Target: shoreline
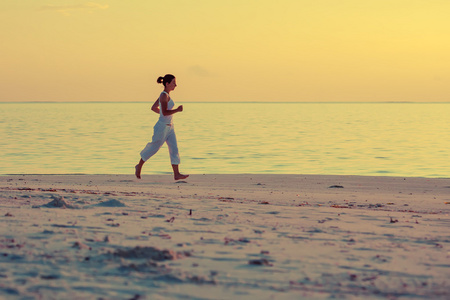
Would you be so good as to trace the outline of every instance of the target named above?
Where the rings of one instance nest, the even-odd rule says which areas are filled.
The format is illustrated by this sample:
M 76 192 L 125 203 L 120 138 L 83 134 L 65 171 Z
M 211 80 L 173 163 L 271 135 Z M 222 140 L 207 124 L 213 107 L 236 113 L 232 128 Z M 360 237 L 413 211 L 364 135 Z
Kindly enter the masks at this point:
M 239 299 L 346 298 L 380 298 L 403 299 L 420 298 L 447 299 L 450 269 L 450 179 L 376 176 L 329 175 L 224 174 L 192 175 L 183 181 L 174 181 L 172 175 L 143 175 L 140 181 L 132 175 L 0 175 L 0 297 L 18 298 L 66 298 L 151 299 L 158 298 Z
M 314 174 L 280 173 L 197 173 L 193 173 L 189 175 L 198 176 L 251 176 L 307 176 L 315 176 L 344 177 L 368 177 L 409 178 L 441 179 L 450 179 L 450 177 L 435 177 L 413 176 L 386 175 L 366 175 L 344 174 Z M 132 173 L 124 174 L 117 174 L 101 173 L 97 174 L 83 173 L 21 173 L 7 173 L 5 174 L 0 174 L 0 176 L 132 176 Z M 167 176 L 172 174 L 172 172 L 165 172 L 163 173 L 150 173 L 143 174 L 146 176 Z
M 279 174 L 215 174 L 191 175 L 185 180 L 175 181 L 172 175 L 143 175 L 141 179 L 136 179 L 134 175 L 68 175 L 0 175 L 0 189 L 13 185 L 8 183 L 14 181 L 16 186 L 20 184 L 25 185 L 29 188 L 48 188 L 84 190 L 80 187 L 94 187 L 100 191 L 112 192 L 116 189 L 120 191 L 146 193 L 150 186 L 152 194 L 158 195 L 177 196 L 183 191 L 182 197 L 208 196 L 215 190 L 216 196 L 231 195 L 240 199 L 255 198 L 264 201 L 272 199 L 277 205 L 289 200 L 306 201 L 316 198 L 317 204 L 323 204 L 331 201 L 354 200 L 375 201 L 381 195 L 386 198 L 386 202 L 391 202 L 396 199 L 403 202 L 410 200 L 415 206 L 427 199 L 427 204 L 438 204 L 439 198 L 430 195 L 434 193 L 442 194 L 441 202 L 450 201 L 450 198 L 443 200 L 446 196 L 450 197 L 450 178 L 369 176 L 349 175 L 309 175 Z

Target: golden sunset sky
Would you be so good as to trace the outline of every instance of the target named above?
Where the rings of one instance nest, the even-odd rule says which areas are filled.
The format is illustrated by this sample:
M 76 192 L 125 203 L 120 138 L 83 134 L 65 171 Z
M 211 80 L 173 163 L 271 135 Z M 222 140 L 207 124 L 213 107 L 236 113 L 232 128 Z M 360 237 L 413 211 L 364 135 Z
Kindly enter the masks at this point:
M 91 2 L 80 0 L 0 0 L 0 102 L 30 101 L 154 101 L 163 87 L 155 83 L 158 76 L 171 73 L 177 77 L 178 88 L 172 94 L 176 101 L 298 101 L 302 102 L 367 101 L 401 101 L 450 102 L 450 0 L 169 0 L 95 0 Z

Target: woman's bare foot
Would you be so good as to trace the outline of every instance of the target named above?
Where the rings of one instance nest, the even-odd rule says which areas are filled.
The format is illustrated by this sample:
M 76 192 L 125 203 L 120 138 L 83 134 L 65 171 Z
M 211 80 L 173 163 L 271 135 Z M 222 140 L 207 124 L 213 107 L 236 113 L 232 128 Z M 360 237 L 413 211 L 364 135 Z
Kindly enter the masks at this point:
M 187 179 L 185 178 L 189 177 L 189 175 L 177 174 L 178 175 L 174 175 L 174 180 L 178 180 Z
M 141 171 L 143 166 L 145 162 L 141 158 L 139 162 L 135 167 L 135 174 L 138 179 L 141 179 Z
M 174 173 L 174 179 L 176 180 L 180 180 L 185 179 L 190 176 L 188 175 L 184 175 L 179 172 L 179 168 L 178 165 L 176 165 L 172 164 L 172 166 Z
M 141 173 L 142 165 L 138 164 L 135 167 L 135 174 L 138 179 L 141 179 Z

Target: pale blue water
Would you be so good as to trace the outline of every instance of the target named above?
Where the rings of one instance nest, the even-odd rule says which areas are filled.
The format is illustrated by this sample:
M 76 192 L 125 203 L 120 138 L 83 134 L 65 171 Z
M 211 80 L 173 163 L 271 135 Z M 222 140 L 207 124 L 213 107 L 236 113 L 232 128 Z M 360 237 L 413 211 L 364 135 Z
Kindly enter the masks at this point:
M 450 121 L 450 103 L 202 103 L 178 103 L 184 105 L 184 112 L 175 115 L 175 123 L 182 162 L 180 167 L 183 172 L 193 174 L 260 173 L 287 174 L 336 174 L 441 177 L 450 177 Z M 0 174 L 63 174 L 72 173 L 95 174 L 133 174 L 141 150 L 151 139 L 153 126 L 159 116 L 149 110 L 152 103 L 0 103 Z M 165 145 L 144 167 L 142 175 L 171 173 L 168 151 Z

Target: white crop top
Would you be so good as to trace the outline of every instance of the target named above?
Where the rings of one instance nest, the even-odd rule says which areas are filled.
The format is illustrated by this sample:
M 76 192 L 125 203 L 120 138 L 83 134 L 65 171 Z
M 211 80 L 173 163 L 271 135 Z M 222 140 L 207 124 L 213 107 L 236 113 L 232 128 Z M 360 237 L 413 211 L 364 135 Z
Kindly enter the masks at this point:
M 158 121 L 167 124 L 172 124 L 173 115 L 169 115 L 165 116 L 163 115 L 160 101 L 159 99 L 160 115 L 160 117 Z M 163 91 L 160 96 L 164 93 L 168 95 L 169 96 L 169 100 L 167 105 L 167 109 L 170 110 L 172 110 L 175 105 L 174 102 L 170 96 L 167 92 Z

